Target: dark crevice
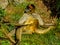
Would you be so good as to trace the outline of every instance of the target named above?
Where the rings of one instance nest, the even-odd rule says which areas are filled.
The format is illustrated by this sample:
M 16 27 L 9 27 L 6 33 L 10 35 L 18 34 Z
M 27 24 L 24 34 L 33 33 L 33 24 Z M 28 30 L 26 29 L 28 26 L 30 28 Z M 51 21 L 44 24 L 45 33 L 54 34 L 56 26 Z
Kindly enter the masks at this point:
M 60 16 L 60 10 L 59 12 L 60 7 L 57 11 L 57 5 L 56 7 L 57 3 L 57 0 L 43 0 L 44 6 L 45 4 L 48 9 L 49 11 L 50 9 L 52 13 L 51 14 L 52 17 L 56 17 L 56 15 L 58 19 Z

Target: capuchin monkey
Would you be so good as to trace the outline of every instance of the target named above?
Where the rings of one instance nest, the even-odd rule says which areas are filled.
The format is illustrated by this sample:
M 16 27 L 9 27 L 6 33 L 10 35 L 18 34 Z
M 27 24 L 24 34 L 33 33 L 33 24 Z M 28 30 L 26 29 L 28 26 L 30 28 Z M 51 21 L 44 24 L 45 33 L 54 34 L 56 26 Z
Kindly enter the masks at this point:
M 29 4 L 26 8 L 24 12 L 24 15 L 20 18 L 19 23 L 21 25 L 28 25 L 26 26 L 22 26 L 22 27 L 17 29 L 16 34 L 17 38 L 19 41 L 20 43 L 21 39 L 22 34 L 30 34 L 34 33 L 43 34 L 47 33 L 52 27 L 53 29 L 53 25 L 55 24 L 50 23 L 52 24 L 45 24 L 43 20 L 40 15 L 35 12 L 35 6 L 33 4 Z M 41 27 L 45 26 L 49 26 L 47 28 L 42 30 L 37 27 L 39 26 L 43 26 Z
M 51 28 L 54 28 L 54 24 L 50 23 L 52 24 L 45 24 L 43 20 L 40 15 L 35 12 L 35 6 L 33 4 L 29 4 L 26 8 L 24 12 L 24 15 L 20 18 L 19 23 L 19 25 L 26 25 L 18 28 L 17 28 L 16 32 L 16 37 L 18 41 L 19 42 L 15 45 L 19 45 L 17 44 L 20 43 L 22 34 L 30 34 L 34 33 L 43 34 L 47 33 Z M 46 29 L 42 29 L 44 30 L 38 28 L 39 26 L 44 27 L 45 25 Z M 12 31 L 9 33 L 12 34 Z M 15 32 L 15 30 L 13 30 L 14 32 Z M 46 28 L 46 26 L 47 26 L 47 27 Z M 11 36 L 12 36 L 12 35 L 11 34 Z M 15 33 L 14 33 L 14 34 L 15 34 Z

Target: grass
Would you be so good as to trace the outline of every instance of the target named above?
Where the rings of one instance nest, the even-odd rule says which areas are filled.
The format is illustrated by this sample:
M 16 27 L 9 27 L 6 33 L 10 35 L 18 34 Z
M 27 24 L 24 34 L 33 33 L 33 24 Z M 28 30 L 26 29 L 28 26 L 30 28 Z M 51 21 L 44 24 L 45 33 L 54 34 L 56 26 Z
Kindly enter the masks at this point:
M 21 45 L 60 45 L 60 37 L 58 36 L 56 36 L 60 34 L 60 31 L 59 34 L 57 34 L 58 32 L 54 30 L 52 31 L 50 31 L 46 34 L 41 35 L 43 34 L 37 34 L 27 35 L 23 35 L 22 37 L 22 41 Z M 57 28 L 57 30 L 58 30 L 58 29 Z
M 49 32 L 46 34 L 41 35 L 43 34 L 32 34 L 30 35 L 26 34 L 22 35 L 22 40 L 21 45 L 60 45 L 60 32 L 58 35 L 57 33 L 59 32 L 54 30 Z M 7 45 L 11 42 L 4 40 L 1 41 L 2 45 Z

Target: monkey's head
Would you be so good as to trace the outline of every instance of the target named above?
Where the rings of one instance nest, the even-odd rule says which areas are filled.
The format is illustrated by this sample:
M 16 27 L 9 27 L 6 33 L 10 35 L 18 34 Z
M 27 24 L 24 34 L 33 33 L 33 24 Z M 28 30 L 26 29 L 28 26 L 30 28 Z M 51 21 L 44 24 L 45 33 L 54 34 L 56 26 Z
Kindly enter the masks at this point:
M 30 12 L 34 12 L 35 11 L 35 7 L 34 4 L 31 4 L 27 5 L 27 6 L 24 12 L 25 13 Z

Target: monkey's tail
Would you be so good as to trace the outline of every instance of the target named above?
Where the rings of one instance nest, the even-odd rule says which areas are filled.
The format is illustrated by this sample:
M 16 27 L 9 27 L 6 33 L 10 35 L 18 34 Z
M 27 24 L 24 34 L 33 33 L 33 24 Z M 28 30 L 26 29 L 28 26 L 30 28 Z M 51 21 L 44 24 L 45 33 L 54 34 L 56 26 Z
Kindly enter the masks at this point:
M 35 33 L 42 34 L 44 34 L 48 32 L 55 27 L 53 26 L 48 27 L 47 29 L 41 30 L 39 29 L 35 30 Z

